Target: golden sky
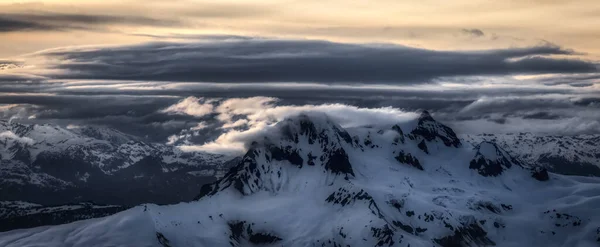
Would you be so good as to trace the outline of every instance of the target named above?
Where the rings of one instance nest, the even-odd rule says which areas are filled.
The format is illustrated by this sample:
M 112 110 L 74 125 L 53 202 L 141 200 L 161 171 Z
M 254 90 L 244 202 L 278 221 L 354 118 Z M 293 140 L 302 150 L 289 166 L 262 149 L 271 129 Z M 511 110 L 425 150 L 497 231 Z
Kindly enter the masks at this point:
M 211 34 L 243 35 L 273 37 L 319 39 L 346 42 L 379 42 L 442 50 L 466 50 L 532 46 L 549 42 L 570 49 L 587 54 L 582 57 L 593 60 L 600 58 L 600 3 L 596 0 L 421 0 L 417 1 L 395 0 L 368 1 L 364 0 L 337 0 L 303 1 L 298 0 L 264 1 L 242 0 L 238 1 L 172 0 L 131 0 L 127 1 L 107 0 L 48 0 L 42 1 L 20 0 L 0 0 L 0 59 L 51 48 L 76 45 L 125 44 L 171 38 L 180 39 L 186 35 Z

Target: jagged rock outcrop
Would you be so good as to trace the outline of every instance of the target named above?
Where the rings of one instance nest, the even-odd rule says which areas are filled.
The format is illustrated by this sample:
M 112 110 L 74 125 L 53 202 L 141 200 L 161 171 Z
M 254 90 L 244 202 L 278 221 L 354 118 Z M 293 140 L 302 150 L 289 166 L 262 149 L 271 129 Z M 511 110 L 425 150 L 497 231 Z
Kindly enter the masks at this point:
M 305 115 L 300 115 L 295 118 L 289 119 L 278 124 L 279 129 L 283 140 L 279 141 L 266 137 L 259 143 L 253 143 L 247 153 L 243 156 L 242 161 L 228 172 L 223 179 L 214 183 L 204 185 L 196 199 L 215 194 L 220 191 L 231 187 L 235 188 L 238 192 L 244 195 L 249 195 L 262 190 L 269 191 L 275 193 L 287 184 L 290 176 L 305 166 L 316 168 L 315 176 L 335 177 L 339 176 L 344 179 L 355 176 L 344 147 L 353 145 L 352 140 L 348 133 L 321 115 L 314 120 Z M 312 122 L 317 120 L 318 124 Z
M 412 156 L 411 154 L 405 153 L 402 151 L 400 151 L 396 157 L 395 155 L 395 159 L 399 162 L 401 163 L 410 165 L 420 170 L 423 170 L 423 168 L 420 163 L 418 159 Z
M 514 166 L 522 166 L 517 160 L 513 158 L 505 151 L 498 147 L 495 143 L 487 142 L 483 142 L 475 147 L 476 153 L 474 157 L 470 162 L 469 167 L 471 169 L 477 170 L 477 172 L 483 176 L 497 176 L 501 174 L 508 169 Z
M 540 181 L 548 181 L 549 179 L 549 175 L 547 169 L 542 167 L 534 167 L 531 172 L 532 173 L 532 177 Z
M 428 111 L 423 111 L 417 121 L 418 121 L 417 125 L 410 133 L 409 137 L 412 139 L 421 139 L 430 142 L 438 140 L 442 142 L 446 146 L 451 147 L 457 147 L 461 146 L 461 142 L 452 129 L 445 125 L 434 120 Z

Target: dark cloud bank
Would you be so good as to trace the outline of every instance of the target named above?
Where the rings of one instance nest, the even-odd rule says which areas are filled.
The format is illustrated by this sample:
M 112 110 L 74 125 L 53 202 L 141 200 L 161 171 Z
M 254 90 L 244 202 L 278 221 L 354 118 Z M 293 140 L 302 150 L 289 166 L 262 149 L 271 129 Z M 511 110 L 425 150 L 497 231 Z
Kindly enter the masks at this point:
M 58 57 L 71 62 L 55 64 L 55 68 L 67 70 L 69 72 L 57 77 L 76 79 L 113 79 L 167 81 L 247 82 L 309 82 L 332 83 L 381 83 L 406 84 L 427 82 L 440 77 L 488 75 L 529 74 L 554 73 L 585 73 L 598 72 L 598 66 L 591 62 L 575 59 L 560 59 L 547 57 L 551 55 L 574 55 L 573 51 L 563 49 L 557 46 L 548 46 L 480 51 L 439 51 L 392 45 L 366 45 L 348 44 L 309 40 L 241 39 L 237 40 L 176 43 L 153 43 L 123 47 L 47 52 L 45 56 Z
M 200 116 L 181 114 L 167 114 L 162 110 L 190 96 L 213 100 L 215 107 L 227 99 L 261 96 L 274 97 L 279 99 L 268 107 L 282 106 L 319 105 L 336 103 L 367 108 L 395 107 L 410 111 L 425 109 L 432 111 L 436 117 L 463 132 L 499 132 L 536 131 L 553 134 L 581 134 L 600 133 L 600 108 L 598 90 L 592 87 L 598 80 L 598 67 L 594 62 L 575 59 L 553 58 L 552 55 L 571 56 L 576 52 L 554 46 L 478 51 L 437 51 L 382 44 L 358 45 L 309 40 L 279 40 L 232 36 L 212 36 L 186 42 L 159 42 L 132 46 L 54 50 L 36 55 L 52 59 L 49 68 L 61 69 L 64 73 L 27 75 L 21 74 L 0 74 L 0 116 L 26 122 L 108 126 L 155 141 L 166 142 L 168 136 L 194 133 L 188 141 L 200 143 L 213 139 L 225 132 L 216 112 Z M 476 86 L 490 77 L 503 79 L 509 75 L 522 74 L 529 75 L 544 73 L 561 74 L 557 76 L 525 81 L 531 86 Z M 440 80 L 474 87 L 447 88 L 441 85 Z M 10 71 L 22 62 L 0 61 Z M 579 87 L 583 83 L 591 84 L 587 87 Z M 199 123 L 208 127 L 199 129 Z

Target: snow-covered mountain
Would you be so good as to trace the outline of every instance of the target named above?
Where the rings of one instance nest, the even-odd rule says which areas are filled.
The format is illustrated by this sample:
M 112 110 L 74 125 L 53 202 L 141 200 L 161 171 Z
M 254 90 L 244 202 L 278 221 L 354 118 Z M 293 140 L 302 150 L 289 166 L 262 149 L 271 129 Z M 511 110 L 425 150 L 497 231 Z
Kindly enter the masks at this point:
M 537 167 L 531 167 L 512 157 L 501 146 L 491 142 L 482 142 L 474 146 L 462 142 L 451 129 L 436 121 L 427 113 L 412 121 L 389 126 L 343 128 L 324 116 L 310 113 L 291 118 L 277 124 L 267 135 L 256 140 L 239 163 L 220 180 L 202 187 L 196 201 L 165 206 L 146 204 L 110 216 L 51 227 L 44 227 L 0 233 L 0 246 L 170 246 L 428 246 L 599 246 L 600 240 L 600 178 L 558 175 Z
M 496 143 L 512 155 L 526 163 L 544 167 L 553 172 L 566 175 L 595 176 L 600 177 L 600 135 L 557 136 L 549 136 L 537 135 L 529 133 L 510 133 L 508 134 L 493 134 L 471 135 L 460 136 L 467 142 L 476 145 L 482 141 L 488 141 Z
M 224 163 L 232 158 L 227 156 L 200 152 L 183 152 L 172 146 L 145 142 L 137 138 L 112 129 L 91 127 L 64 128 L 52 125 L 27 125 L 0 120 L 0 201 L 25 201 L 47 205 L 89 201 L 105 204 L 134 205 L 146 202 L 163 203 L 172 203 L 191 199 L 202 184 L 213 181 L 222 176 L 229 169 Z

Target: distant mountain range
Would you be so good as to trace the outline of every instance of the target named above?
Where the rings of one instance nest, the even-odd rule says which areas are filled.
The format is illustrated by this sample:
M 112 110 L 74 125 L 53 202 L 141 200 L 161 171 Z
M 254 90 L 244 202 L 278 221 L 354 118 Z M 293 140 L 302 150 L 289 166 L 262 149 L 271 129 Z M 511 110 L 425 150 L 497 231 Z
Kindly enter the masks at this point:
M 591 176 L 595 176 L 600 177 L 600 135 L 555 136 L 548 136 L 536 135 L 529 133 L 511 133 L 509 134 L 490 134 L 472 135 L 460 136 L 469 143 L 474 144 L 484 141 L 488 141 L 496 143 L 512 155 L 520 159 L 526 163 L 547 168 L 551 172 L 568 175 Z
M 488 140 L 492 136 L 468 137 L 470 143 L 458 137 L 452 129 L 436 121 L 425 111 L 419 118 L 398 124 L 366 127 L 343 128 L 323 114 L 309 113 L 292 117 L 277 124 L 272 134 L 256 139 L 247 152 L 222 178 L 202 186 L 194 201 L 172 205 L 144 204 L 106 217 L 75 222 L 58 226 L 48 226 L 0 233 L 0 246 L 25 246 L 29 245 L 60 246 L 149 246 L 162 247 L 199 246 L 409 246 L 413 247 L 498 246 L 598 246 L 600 239 L 600 178 L 594 177 L 561 175 L 547 171 L 546 167 L 556 169 L 557 164 L 550 163 L 541 165 L 527 163 L 527 158 L 538 154 L 511 156 L 515 150 L 528 151 L 523 148 L 504 149 L 504 145 L 512 145 L 513 139 L 507 137 L 505 143 Z M 563 156 L 579 161 L 584 154 L 578 152 L 576 156 Z M 568 151 L 566 140 L 575 140 L 568 136 L 562 143 Z M 543 146 L 540 138 L 535 145 Z
M 23 201 L 45 205 L 49 205 L 92 201 L 100 204 L 123 205 L 135 205 L 149 202 L 163 204 L 190 200 L 202 185 L 220 178 L 228 169 L 227 162 L 235 157 L 199 152 L 183 152 L 175 147 L 162 144 L 145 142 L 137 138 L 112 129 L 89 127 L 67 129 L 51 125 L 27 125 L 0 120 L 0 195 L 0 201 Z

